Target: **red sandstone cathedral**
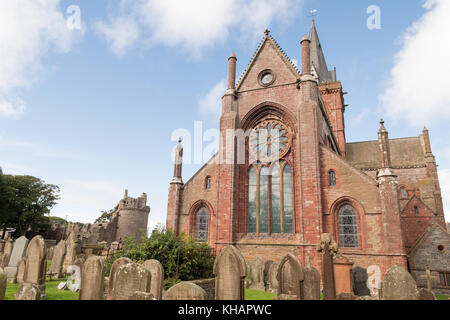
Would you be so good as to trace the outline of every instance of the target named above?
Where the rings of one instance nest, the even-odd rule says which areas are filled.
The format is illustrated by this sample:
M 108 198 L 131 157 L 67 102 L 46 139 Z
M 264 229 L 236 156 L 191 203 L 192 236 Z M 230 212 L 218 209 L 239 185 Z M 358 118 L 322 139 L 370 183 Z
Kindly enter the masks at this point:
M 321 270 L 321 256 L 315 248 L 323 232 L 332 234 L 339 247 L 339 251 L 357 265 L 376 270 L 382 275 L 394 264 L 412 270 L 408 254 L 425 234 L 437 226 L 445 235 L 442 241 L 448 240 L 436 162 L 431 150 L 428 129 L 417 137 L 390 139 L 382 120 L 377 140 L 350 143 L 346 141 L 344 114 L 346 108 L 342 83 L 336 78 L 336 70 L 328 70 L 321 44 L 313 21 L 309 37 L 305 36 L 301 42 L 302 56 L 301 74 L 267 30 L 248 67 L 236 85 L 236 55 L 229 56 L 228 88 L 223 97 L 220 124 L 221 139 L 218 153 L 187 182 L 183 183 L 181 172 L 183 150 L 180 142 L 177 148 L 174 175 L 169 191 L 167 226 L 179 233 L 184 232 L 199 241 L 205 241 L 218 252 L 227 245 L 235 245 L 249 262 L 257 258 L 279 262 L 288 252 L 296 255 L 304 265 L 308 256 L 313 265 Z M 229 139 L 229 132 L 236 134 Z

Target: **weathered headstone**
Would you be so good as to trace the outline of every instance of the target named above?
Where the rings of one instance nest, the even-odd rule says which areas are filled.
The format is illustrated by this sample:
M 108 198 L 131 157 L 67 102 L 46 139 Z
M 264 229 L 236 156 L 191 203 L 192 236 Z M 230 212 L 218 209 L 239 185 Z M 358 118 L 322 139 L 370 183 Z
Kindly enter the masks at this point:
M 333 255 L 338 252 L 338 247 L 336 243 L 332 238 L 332 235 L 327 233 L 322 234 L 320 242 L 317 245 L 317 250 L 322 253 L 322 264 L 323 294 L 323 300 L 336 300 L 336 291 L 334 274 L 334 270 Z
M 311 264 L 308 257 L 306 259 L 306 265 L 303 269 L 304 278 L 303 285 L 304 300 L 320 300 L 320 272 L 315 268 Z
M 381 290 L 382 300 L 419 300 L 419 294 L 416 283 L 411 274 L 401 267 L 397 266 L 392 266 L 386 273 L 383 280 L 382 279 Z
M 215 261 L 213 271 L 216 278 L 215 293 L 215 300 L 245 300 L 245 278 L 247 274 L 247 267 L 244 258 L 239 250 L 233 246 L 229 246 L 221 250 Z
M 298 297 L 298 299 L 304 299 L 303 285 L 304 277 L 303 268 L 298 258 L 292 254 L 288 253 L 282 260 L 279 265 L 277 273 L 278 287 L 278 295 L 294 295 Z
M 370 265 L 367 269 L 368 278 L 367 285 L 370 291 L 371 296 L 378 297 L 379 297 L 379 292 L 381 288 L 381 270 L 379 266 L 377 265 Z
M 3 300 L 5 296 L 7 284 L 7 276 L 3 269 L 0 268 L 0 300 Z
M 20 284 L 24 282 L 25 269 L 26 265 L 26 257 L 24 257 L 19 260 L 17 268 L 17 283 Z
M 4 250 L 4 249 L 6 242 L 5 240 L 0 240 L 0 255 L 3 254 Z
M 36 236 L 30 241 L 26 251 L 26 256 L 25 269 L 23 279 L 23 283 L 19 285 L 18 291 L 16 295 L 16 300 L 35 300 L 33 299 L 40 300 L 45 298 L 45 287 L 46 265 L 46 250 L 44 238 L 40 235 Z
M 16 283 L 17 269 L 17 264 L 20 259 L 24 256 L 25 256 L 26 251 L 29 240 L 24 236 L 22 236 L 16 240 L 12 251 L 8 265 L 5 269 L 4 269 L 6 273 L 8 278 L 8 282 L 12 283 Z
M 356 296 L 366 296 L 370 295 L 370 291 L 368 287 L 367 288 L 368 277 L 367 270 L 364 268 L 360 266 L 356 266 L 351 269 L 351 277 L 352 281 L 353 291 Z
M 2 254 L 0 258 L 0 268 L 4 269 L 5 268 L 8 266 L 9 261 L 10 257 L 10 253 L 9 253 L 6 252 Z
M 151 279 L 151 274 L 148 270 L 136 263 L 130 263 L 123 266 L 121 266 L 117 272 L 114 282 L 111 295 L 111 300 L 132 300 L 136 292 L 150 293 Z
M 355 263 L 346 256 L 340 253 L 334 255 L 333 260 L 335 287 L 336 293 L 353 293 L 350 270 Z
M 173 286 L 167 290 L 163 297 L 163 300 L 205 300 L 207 295 L 205 291 L 199 286 L 190 282 L 181 282 Z
M 272 293 L 277 293 L 278 291 L 278 283 L 277 276 L 279 264 L 275 262 L 274 263 L 270 265 L 268 273 L 268 291 Z
M 67 268 L 67 272 L 69 275 L 69 277 L 66 282 L 67 284 L 67 288 L 73 292 L 77 292 L 80 291 L 81 287 L 81 268 L 77 265 L 72 265 Z
M 104 276 L 105 268 L 103 259 L 97 256 L 91 255 L 86 261 L 83 266 L 81 274 L 81 287 L 79 296 L 79 300 L 102 300 L 104 291 Z
M 53 257 L 51 261 L 49 274 L 53 277 L 61 278 L 62 276 L 62 268 L 64 259 L 66 252 L 66 245 L 65 240 L 61 240 L 56 246 L 52 247 L 53 249 Z
M 110 272 L 108 283 L 108 287 L 106 295 L 106 299 L 108 300 L 112 300 L 112 295 L 113 291 L 114 283 L 117 273 L 121 267 L 130 263 L 132 263 L 131 259 L 125 257 L 121 257 L 121 258 L 116 259 L 113 263 L 111 267 Z
M 269 289 L 269 270 L 271 266 L 274 262 L 272 260 L 268 260 L 264 262 L 264 283 L 265 291 L 268 291 Z
M 251 280 L 250 288 L 252 289 L 264 291 L 265 290 L 264 285 L 264 263 L 260 258 L 256 258 L 250 265 L 250 272 Z
M 66 273 L 69 266 L 74 264 L 77 254 L 77 250 L 78 242 L 75 233 L 74 229 L 75 227 L 73 224 L 71 230 L 69 233 L 65 241 L 66 241 L 66 253 L 64 258 L 63 267 L 63 273 Z
M 5 244 L 3 253 L 9 253 L 7 254 L 11 255 L 13 249 L 14 243 L 10 237 L 9 239 L 7 239 Z
M 164 269 L 162 265 L 159 261 L 155 260 L 148 260 L 143 263 L 143 267 L 148 270 L 151 274 L 151 286 L 150 293 L 154 295 L 153 296 L 155 299 L 160 300 L 162 299 L 162 294 L 164 275 Z

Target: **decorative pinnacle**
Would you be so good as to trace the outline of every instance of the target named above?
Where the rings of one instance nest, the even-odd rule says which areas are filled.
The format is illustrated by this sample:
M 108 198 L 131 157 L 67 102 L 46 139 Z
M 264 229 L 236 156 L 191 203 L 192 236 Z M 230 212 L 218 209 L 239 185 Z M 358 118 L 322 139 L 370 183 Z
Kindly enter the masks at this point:
M 301 43 L 304 41 L 311 41 L 307 35 L 305 33 L 301 41 Z
M 233 51 L 230 56 L 229 59 L 233 59 L 232 58 L 236 59 L 236 56 L 234 51 Z
M 178 142 L 179 143 L 183 142 L 182 141 L 182 137 L 179 137 Z
M 266 36 L 269 36 L 270 32 L 271 31 L 267 28 L 264 33 L 265 33 Z

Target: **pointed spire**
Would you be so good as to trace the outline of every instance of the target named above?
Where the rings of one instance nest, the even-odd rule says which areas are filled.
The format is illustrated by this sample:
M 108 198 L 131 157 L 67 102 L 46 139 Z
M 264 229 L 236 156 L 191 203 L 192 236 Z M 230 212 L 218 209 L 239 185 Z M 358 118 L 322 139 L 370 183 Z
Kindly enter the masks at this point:
M 431 144 L 430 139 L 429 132 L 427 128 L 428 127 L 424 127 L 423 132 L 424 143 L 425 147 L 425 151 L 428 155 L 432 154 L 431 148 Z
M 309 37 L 311 41 L 311 61 L 316 71 L 319 78 L 319 82 L 329 82 L 336 81 L 336 75 L 335 71 L 329 71 L 327 65 L 321 45 L 315 23 L 314 18 L 311 25 L 310 33 Z
M 380 121 L 380 127 L 379 132 L 387 132 L 387 131 L 384 125 L 385 122 L 382 118 Z

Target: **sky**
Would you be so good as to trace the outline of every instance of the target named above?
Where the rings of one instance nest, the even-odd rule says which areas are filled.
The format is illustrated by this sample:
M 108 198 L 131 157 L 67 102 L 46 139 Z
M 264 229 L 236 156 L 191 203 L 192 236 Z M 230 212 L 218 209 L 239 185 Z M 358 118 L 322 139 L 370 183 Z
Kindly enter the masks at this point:
M 450 97 L 448 89 L 450 42 L 446 41 L 450 27 L 450 0 L 349 0 L 345 1 L 323 0 L 164 0 L 40 0 L 0 0 L 0 164 L 5 174 L 29 174 L 61 187 L 61 198 L 50 214 L 74 221 L 92 223 L 105 210 L 113 208 L 123 196 L 125 188 L 133 198 L 147 192 L 150 208 L 149 229 L 166 219 L 168 189 L 173 173 L 172 153 L 179 135 L 192 135 L 192 146 L 205 151 L 198 156 L 185 147 L 184 181 L 188 180 L 214 152 L 214 132 L 218 130 L 222 96 L 225 91 L 229 54 L 236 52 L 238 75 L 244 71 L 264 34 L 266 27 L 293 62 L 301 61 L 300 41 L 311 25 L 311 10 L 317 10 L 315 21 L 329 68 L 337 67 L 337 76 L 346 91 L 346 133 L 348 142 L 377 139 L 380 118 L 384 118 L 391 138 L 418 136 L 425 125 L 430 131 L 432 148 L 437 160 L 447 222 L 450 221 L 450 148 L 448 123 L 450 119 Z

